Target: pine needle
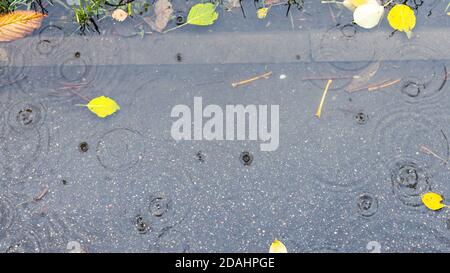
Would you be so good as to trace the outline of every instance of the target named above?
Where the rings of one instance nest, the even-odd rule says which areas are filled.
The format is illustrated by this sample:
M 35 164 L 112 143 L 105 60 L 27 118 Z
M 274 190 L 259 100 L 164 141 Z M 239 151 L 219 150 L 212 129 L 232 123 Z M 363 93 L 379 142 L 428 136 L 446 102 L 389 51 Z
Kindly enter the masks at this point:
M 323 106 L 325 99 L 326 96 L 330 86 L 332 82 L 332 81 L 330 78 L 327 83 L 323 92 L 319 106 L 315 114 L 316 117 L 320 118 Z

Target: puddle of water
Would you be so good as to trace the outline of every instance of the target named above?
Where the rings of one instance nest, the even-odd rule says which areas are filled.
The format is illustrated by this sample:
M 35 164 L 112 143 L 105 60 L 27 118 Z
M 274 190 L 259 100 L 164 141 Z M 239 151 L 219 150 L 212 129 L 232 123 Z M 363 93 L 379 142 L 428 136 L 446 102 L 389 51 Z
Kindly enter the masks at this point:
M 433 190 L 450 197 L 448 162 L 449 148 L 446 125 L 449 117 L 448 68 L 450 58 L 447 17 L 443 1 L 396 1 L 410 5 L 416 11 L 417 23 L 410 41 L 401 32 L 393 32 L 385 20 L 373 30 L 365 30 L 352 23 L 352 13 L 335 5 L 326 5 L 316 1 L 301 1 L 300 6 L 274 5 L 265 19 L 257 19 L 253 1 L 243 1 L 243 10 L 218 8 L 219 18 L 214 25 L 206 27 L 187 25 L 166 34 L 154 32 L 146 22 L 153 13 L 153 6 L 133 5 L 135 14 L 121 23 L 108 18 L 96 21 L 100 34 L 93 30 L 80 35 L 70 10 L 59 5 L 45 6 L 49 14 L 40 28 L 27 38 L 0 45 L 0 250 L 4 252 L 95 252 L 99 251 L 158 252 L 223 251 L 266 252 L 272 237 L 282 236 L 295 251 L 310 252 L 380 251 L 385 252 L 407 251 L 416 252 L 450 251 L 448 218 L 433 214 L 433 226 L 407 219 L 424 216 L 421 194 Z M 170 134 L 173 119 L 170 114 L 172 107 L 179 104 L 191 105 L 195 96 L 201 96 L 205 102 L 223 107 L 236 104 L 280 105 L 280 146 L 275 152 L 261 152 L 258 141 L 174 141 Z M 111 117 L 100 119 L 79 105 L 103 94 L 115 99 L 122 108 Z M 8 191 L 30 194 L 37 186 L 33 181 L 43 181 L 50 191 L 39 200 L 17 207 L 18 201 Z M 173 16 L 166 29 L 185 24 L 190 6 L 195 2 L 173 0 Z M 328 78 L 332 81 L 320 118 L 313 116 Z M 359 79 L 361 88 L 353 92 L 345 92 Z M 267 78 L 251 78 L 269 71 L 273 74 Z M 246 83 L 236 88 L 230 85 L 239 79 Z M 65 215 L 68 208 L 75 210 L 75 217 Z M 423 144 L 432 152 L 423 153 Z

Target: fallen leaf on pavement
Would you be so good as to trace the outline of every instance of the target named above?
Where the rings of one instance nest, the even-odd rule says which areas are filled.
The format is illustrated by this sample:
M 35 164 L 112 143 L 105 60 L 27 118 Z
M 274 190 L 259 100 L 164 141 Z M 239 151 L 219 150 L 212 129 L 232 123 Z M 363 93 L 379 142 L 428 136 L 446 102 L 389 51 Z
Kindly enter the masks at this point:
M 154 9 L 156 18 L 153 21 L 152 19 L 148 17 L 144 17 L 144 19 L 149 25 L 152 29 L 158 32 L 162 32 L 167 25 L 171 18 L 173 11 L 173 9 L 171 3 L 167 0 L 158 0 L 155 4 L 155 5 Z
M 234 8 L 238 8 L 242 5 L 240 5 L 240 1 L 238 0 L 227 0 L 225 5 L 226 9 L 230 10 Z
M 416 22 L 416 17 L 413 10 L 409 6 L 402 4 L 396 4 L 390 11 L 387 18 L 390 25 L 393 29 L 403 32 L 405 32 L 408 38 L 411 38 L 412 34 L 412 30 L 414 29 Z
M 108 97 L 104 96 L 100 96 L 89 101 L 90 102 L 86 105 L 77 105 L 80 106 L 86 106 L 91 112 L 95 113 L 98 117 L 103 118 L 104 118 L 114 113 L 118 110 L 120 110 L 120 106 L 112 99 Z
M 428 192 L 422 195 L 422 201 L 426 207 L 432 210 L 439 210 L 445 207 L 446 207 L 446 205 L 442 203 L 443 199 L 444 198 L 440 195 L 436 193 L 432 192 Z
M 272 243 L 269 250 L 269 253 L 287 253 L 287 249 L 285 245 L 280 241 L 276 239 L 272 242 Z
M 114 20 L 121 22 L 125 20 L 128 16 L 128 13 L 125 11 L 121 9 L 117 9 L 113 11 L 111 15 Z

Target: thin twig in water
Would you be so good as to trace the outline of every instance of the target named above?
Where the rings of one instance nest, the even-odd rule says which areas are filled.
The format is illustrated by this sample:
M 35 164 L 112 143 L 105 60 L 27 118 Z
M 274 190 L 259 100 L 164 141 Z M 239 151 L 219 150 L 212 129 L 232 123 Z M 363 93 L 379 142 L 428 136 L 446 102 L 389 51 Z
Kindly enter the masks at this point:
M 216 81 L 204 82 L 198 83 L 192 86 L 199 86 L 210 85 L 217 84 L 221 84 L 225 82 L 224 80 L 219 80 L 221 81 Z
M 42 199 L 48 192 L 49 190 L 49 186 L 47 185 L 45 185 L 43 190 L 37 195 L 32 199 L 37 202 L 38 201 Z
M 265 79 L 269 78 L 272 74 L 272 71 L 270 71 L 261 75 L 256 76 L 249 79 L 244 80 L 230 84 L 233 85 L 231 86 L 235 88 L 242 85 L 247 84 L 252 82 L 263 78 Z
M 369 87 L 368 86 L 368 91 L 374 91 L 385 88 L 400 82 L 402 79 L 400 78 L 398 79 L 397 79 L 382 83 L 377 85 L 373 85 Z
M 343 3 L 335 0 L 330 0 L 332 1 L 321 1 L 322 4 L 341 4 Z
M 302 80 L 326 80 L 330 79 L 334 80 L 345 79 L 349 79 L 353 78 L 353 75 L 348 75 L 350 76 L 326 76 L 308 77 L 303 77 Z
M 382 62 L 378 61 L 372 63 L 362 70 L 357 74 L 354 75 L 352 80 L 345 89 L 345 91 L 350 92 L 350 93 L 355 91 L 356 90 L 361 90 L 361 88 L 365 88 L 368 84 L 372 77 L 376 74 L 380 67 L 381 63 Z
M 438 159 L 444 163 L 444 164 L 448 164 L 448 160 L 446 160 L 431 150 L 431 149 L 424 145 L 420 145 L 420 151 L 424 153 L 432 156 Z
M 325 100 L 326 95 L 332 82 L 332 81 L 330 78 L 327 83 L 323 92 L 321 100 L 318 108 L 315 114 L 316 117 L 320 118 L 322 110 L 323 105 Z

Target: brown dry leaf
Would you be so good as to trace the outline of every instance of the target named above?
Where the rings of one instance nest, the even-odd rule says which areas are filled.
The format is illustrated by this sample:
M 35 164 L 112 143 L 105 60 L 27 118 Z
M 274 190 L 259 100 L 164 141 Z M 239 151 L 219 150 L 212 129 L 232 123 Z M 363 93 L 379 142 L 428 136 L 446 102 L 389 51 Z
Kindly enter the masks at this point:
M 348 92 L 355 92 L 366 88 L 364 87 L 367 83 L 377 72 L 380 66 L 380 62 L 379 61 L 370 65 L 359 73 L 359 74 L 353 76 L 353 78 L 349 85 L 344 89 Z
M 32 11 L 18 10 L 13 12 L 5 14 L 0 16 L 0 42 L 6 42 L 11 41 L 22 38 L 32 33 L 36 29 L 40 27 L 43 19 L 46 15 Z
M 147 17 L 143 19 L 147 22 L 152 29 L 158 32 L 162 32 L 167 25 L 170 19 L 173 12 L 173 9 L 171 3 L 167 0 L 158 0 L 155 4 L 154 10 L 156 16 L 155 20 L 151 20 L 153 19 Z
M 121 9 L 117 9 L 112 12 L 112 18 L 117 21 L 121 22 L 125 20 L 128 16 L 128 13 L 125 11 Z
M 267 0 L 263 3 L 267 6 L 268 6 L 280 3 L 282 1 L 280 0 Z

